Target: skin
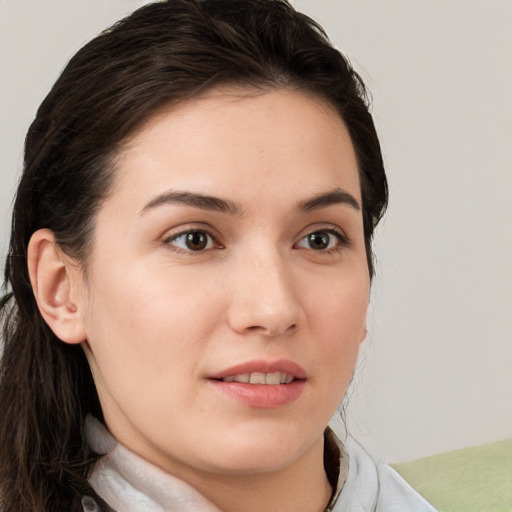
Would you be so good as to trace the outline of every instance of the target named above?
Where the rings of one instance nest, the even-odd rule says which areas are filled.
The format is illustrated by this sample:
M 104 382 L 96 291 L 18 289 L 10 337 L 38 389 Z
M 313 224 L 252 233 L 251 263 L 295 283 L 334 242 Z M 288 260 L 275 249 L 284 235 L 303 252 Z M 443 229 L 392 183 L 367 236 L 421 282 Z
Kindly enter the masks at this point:
M 339 115 L 323 101 L 293 90 L 247 91 L 224 88 L 160 112 L 128 140 L 118 159 L 116 188 L 99 209 L 87 278 L 59 252 L 46 229 L 34 236 L 29 253 L 31 275 L 43 315 L 59 337 L 67 343 L 83 343 L 93 373 L 108 428 L 121 443 L 154 464 L 190 483 L 223 510 L 323 510 L 332 492 L 323 469 L 323 432 L 344 394 L 353 373 L 359 347 L 366 334 L 365 325 L 370 283 L 366 260 L 361 209 L 344 201 L 324 204 L 306 212 L 297 205 L 339 189 L 361 203 L 357 164 L 349 134 Z M 300 398 L 277 408 L 254 408 L 217 391 L 207 378 L 231 366 L 256 359 L 270 361 L 285 359 L 299 364 L 307 374 Z M 187 204 L 154 200 L 170 191 L 212 196 L 232 202 L 237 211 L 214 211 Z M 190 250 L 180 234 L 200 229 L 209 242 L 203 250 Z M 312 247 L 306 235 L 326 236 L 327 248 Z

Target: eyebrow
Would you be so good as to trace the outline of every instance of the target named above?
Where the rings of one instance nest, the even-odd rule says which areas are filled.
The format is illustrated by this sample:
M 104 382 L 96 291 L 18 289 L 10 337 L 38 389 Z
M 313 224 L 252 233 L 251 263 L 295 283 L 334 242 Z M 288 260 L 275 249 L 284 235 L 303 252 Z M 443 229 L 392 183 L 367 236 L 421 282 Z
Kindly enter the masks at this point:
M 337 188 L 329 192 L 323 193 L 305 201 L 301 201 L 298 205 L 298 209 L 306 213 L 314 211 L 336 204 L 347 204 L 355 209 L 359 211 L 361 208 L 359 203 L 353 195 L 341 189 Z
M 227 200 L 211 196 L 188 192 L 170 191 L 159 195 L 154 198 L 140 211 L 140 216 L 150 210 L 163 205 L 175 204 L 189 206 L 205 210 L 230 214 L 233 215 L 241 215 L 242 211 L 234 202 Z
M 169 191 L 157 196 L 144 206 L 140 213 L 141 216 L 148 211 L 163 205 L 170 205 L 174 204 L 194 207 L 204 210 L 217 212 L 240 216 L 242 215 L 242 208 L 233 201 L 197 193 L 174 191 Z M 298 203 L 297 209 L 305 213 L 311 212 L 336 204 L 347 204 L 356 210 L 360 210 L 359 202 L 349 193 L 341 189 L 337 188 L 331 191 L 317 195 L 310 199 L 305 200 Z

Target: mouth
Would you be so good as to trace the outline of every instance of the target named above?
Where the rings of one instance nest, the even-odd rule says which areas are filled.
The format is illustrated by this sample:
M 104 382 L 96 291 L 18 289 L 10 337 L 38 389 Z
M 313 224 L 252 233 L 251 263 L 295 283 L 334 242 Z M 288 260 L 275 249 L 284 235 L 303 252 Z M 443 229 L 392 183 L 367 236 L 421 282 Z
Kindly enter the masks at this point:
M 236 401 L 252 408 L 269 409 L 274 409 L 294 402 L 301 396 L 307 381 L 305 370 L 295 363 L 288 360 L 282 360 L 274 362 L 254 361 L 237 365 L 209 377 L 210 382 L 216 390 Z
M 306 380 L 306 372 L 301 366 L 294 362 L 286 359 L 276 360 L 277 361 L 255 360 L 238 364 L 214 374 L 209 375 L 209 379 L 225 382 L 234 382 L 247 384 L 255 384 L 274 385 L 289 384 L 296 380 Z
M 214 379 L 224 382 L 232 382 L 253 384 L 276 385 L 289 384 L 295 380 L 294 375 L 284 372 L 278 372 L 266 373 L 255 372 L 253 373 L 245 373 L 227 376 L 220 379 Z

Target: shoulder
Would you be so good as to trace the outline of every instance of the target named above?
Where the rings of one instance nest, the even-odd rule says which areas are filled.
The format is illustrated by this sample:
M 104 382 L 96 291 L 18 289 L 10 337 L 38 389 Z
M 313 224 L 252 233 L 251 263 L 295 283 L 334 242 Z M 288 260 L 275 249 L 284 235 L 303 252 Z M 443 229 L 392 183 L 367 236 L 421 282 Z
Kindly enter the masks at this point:
M 430 505 L 389 466 L 368 454 L 364 448 L 352 437 L 347 436 L 343 441 L 349 460 L 349 466 L 346 480 L 333 512 L 339 512 L 349 510 L 353 512 L 401 512 L 408 510 L 419 512 L 435 512 L 434 508 Z

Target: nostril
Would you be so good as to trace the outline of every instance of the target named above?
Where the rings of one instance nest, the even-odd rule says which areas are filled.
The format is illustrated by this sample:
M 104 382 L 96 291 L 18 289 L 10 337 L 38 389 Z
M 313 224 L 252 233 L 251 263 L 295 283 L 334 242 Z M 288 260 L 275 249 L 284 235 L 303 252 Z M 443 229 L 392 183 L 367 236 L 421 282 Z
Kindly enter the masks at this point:
M 257 333 L 260 332 L 265 332 L 269 330 L 261 326 L 250 326 L 245 329 L 249 332 Z
M 246 333 L 257 334 L 261 334 L 267 336 L 276 336 L 280 334 L 289 334 L 295 331 L 296 327 L 295 323 L 286 328 L 284 331 L 278 328 L 274 329 L 273 328 L 255 325 L 253 326 L 249 326 L 245 329 Z

